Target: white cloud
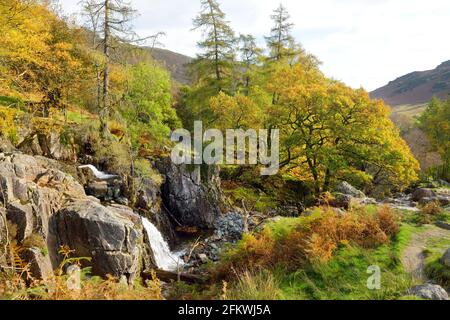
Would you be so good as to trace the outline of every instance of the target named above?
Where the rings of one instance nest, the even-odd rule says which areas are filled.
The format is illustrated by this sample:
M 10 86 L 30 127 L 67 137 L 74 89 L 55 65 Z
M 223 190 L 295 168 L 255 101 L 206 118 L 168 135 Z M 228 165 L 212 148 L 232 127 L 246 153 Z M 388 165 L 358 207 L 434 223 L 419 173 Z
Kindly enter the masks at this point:
M 341 80 L 354 87 L 362 86 L 369 90 L 374 89 L 401 75 L 412 71 L 430 69 L 450 58 L 450 43 L 446 34 L 450 23 L 450 0 L 317 0 L 313 1 L 283 0 L 283 4 L 288 8 L 295 24 L 294 34 L 307 50 L 319 57 L 323 64 L 322 68 L 327 75 Z M 165 31 L 167 36 L 163 41 L 168 49 L 193 56 L 197 50 L 195 45 L 201 34 L 192 30 L 192 19 L 198 11 L 200 6 L 199 1 L 193 0 L 132 0 L 132 4 L 141 14 L 134 25 L 140 35 L 148 35 L 158 31 Z M 222 7 L 236 32 L 255 34 L 263 44 L 263 37 L 270 30 L 271 24 L 269 16 L 274 8 L 278 6 L 279 1 L 259 0 L 222 0 Z M 78 0 L 61 0 L 63 7 L 69 12 L 76 12 Z

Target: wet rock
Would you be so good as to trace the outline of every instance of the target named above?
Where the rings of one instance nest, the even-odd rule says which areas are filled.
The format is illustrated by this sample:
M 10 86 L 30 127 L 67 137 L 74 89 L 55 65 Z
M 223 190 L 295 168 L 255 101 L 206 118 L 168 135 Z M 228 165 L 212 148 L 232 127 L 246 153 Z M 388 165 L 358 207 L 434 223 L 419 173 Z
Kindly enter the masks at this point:
M 214 222 L 221 212 L 220 207 L 221 201 L 219 172 L 217 167 L 211 166 L 190 166 L 182 165 L 178 166 L 172 163 L 168 157 L 157 164 L 159 170 L 165 177 L 165 181 L 162 187 L 162 198 L 166 208 L 180 224 L 186 227 L 190 227 L 194 226 L 204 229 L 212 229 L 214 226 Z
M 88 184 L 85 188 L 86 194 L 94 197 L 98 199 L 104 199 L 107 197 L 108 193 L 108 184 L 106 181 L 102 181 L 98 182 L 96 181 Z
M 431 198 L 436 197 L 436 193 L 433 190 L 425 188 L 417 188 L 412 194 L 412 200 L 416 202 L 420 202 L 423 198 Z
M 442 263 L 448 267 L 450 267 L 450 247 L 445 253 L 442 258 L 442 260 L 441 258 Z
M 357 189 L 345 181 L 336 186 L 335 191 L 342 194 L 351 196 L 357 198 L 366 198 L 365 194 L 361 191 Z
M 447 292 L 441 287 L 437 285 L 429 284 L 423 284 L 425 285 L 420 285 L 415 287 L 410 290 L 410 294 L 418 297 L 423 299 L 432 300 L 449 300 L 449 298 Z

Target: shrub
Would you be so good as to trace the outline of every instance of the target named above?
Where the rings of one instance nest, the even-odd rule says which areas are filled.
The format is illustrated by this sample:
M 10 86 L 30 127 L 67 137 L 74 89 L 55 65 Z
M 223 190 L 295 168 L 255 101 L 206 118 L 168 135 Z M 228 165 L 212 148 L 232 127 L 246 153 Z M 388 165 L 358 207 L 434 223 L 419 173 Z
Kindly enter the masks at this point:
M 438 201 L 434 201 L 422 206 L 419 216 L 419 222 L 423 224 L 429 224 L 433 222 L 440 215 L 444 212 Z
M 390 238 L 399 232 L 399 224 L 395 215 L 391 209 L 387 207 L 378 208 L 374 214 L 369 214 L 364 210 L 358 208 L 341 216 L 328 206 L 320 208 L 321 214 L 315 214 L 311 216 L 284 220 L 281 224 L 286 224 L 288 220 L 297 222 L 288 225 L 290 227 L 283 228 L 276 223 L 276 230 L 284 229 L 284 232 L 274 232 L 270 224 L 259 234 L 246 235 L 236 248 L 231 250 L 223 263 L 215 269 L 220 278 L 226 278 L 231 276 L 229 270 L 234 270 L 239 273 L 247 269 L 269 267 L 280 265 L 290 270 L 295 270 L 308 264 L 318 262 L 327 262 L 332 258 L 336 249 L 343 245 L 352 243 L 363 248 L 375 248 L 389 242 Z

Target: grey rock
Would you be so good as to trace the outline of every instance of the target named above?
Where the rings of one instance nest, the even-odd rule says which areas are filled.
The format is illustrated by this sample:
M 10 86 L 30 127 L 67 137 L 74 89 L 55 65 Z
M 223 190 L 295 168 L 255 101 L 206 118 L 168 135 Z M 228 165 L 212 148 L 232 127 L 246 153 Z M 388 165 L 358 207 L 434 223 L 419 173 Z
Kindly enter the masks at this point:
M 334 196 L 334 201 L 333 199 L 330 203 L 331 206 L 341 208 L 348 209 L 351 205 L 354 200 L 355 202 L 355 198 L 353 196 L 346 194 L 339 193 L 335 193 Z
M 420 285 L 415 287 L 411 289 L 409 293 L 420 298 L 430 300 L 449 300 L 449 298 L 447 292 L 441 287 L 437 285 L 429 284 L 423 284 L 425 285 Z
M 137 200 L 137 207 L 143 209 L 148 209 L 150 210 L 158 206 L 161 198 L 161 188 L 152 180 L 147 178 L 142 180 L 141 184 L 142 186 L 138 193 Z
M 55 217 L 56 230 L 60 245 L 65 245 L 74 250 L 77 257 L 92 257 L 92 261 L 87 264 L 92 266 L 94 274 L 102 276 L 109 274 L 118 278 L 125 274 L 131 282 L 137 276 L 140 270 L 140 262 L 143 245 L 143 228 L 140 222 L 140 217 L 133 213 L 130 209 L 120 206 L 105 207 L 95 202 L 87 200 L 81 200 L 70 204 L 62 209 Z
M 47 280 L 53 276 L 53 270 L 52 266 L 51 261 L 48 255 L 44 255 L 40 248 L 29 248 L 24 251 L 23 257 L 26 262 L 30 264 L 30 272 L 33 278 L 40 280 Z
M 433 190 L 425 188 L 417 188 L 412 194 L 412 200 L 416 202 L 418 202 L 422 200 L 424 198 L 431 198 L 436 197 L 436 193 Z
M 96 181 L 89 183 L 85 188 L 86 194 L 94 197 L 100 199 L 105 199 L 108 195 L 108 183 L 105 181 Z
M 165 205 L 175 219 L 184 226 L 193 226 L 204 229 L 212 229 L 214 226 L 214 222 L 221 212 L 220 207 L 221 201 L 219 172 L 217 167 L 213 166 L 201 166 L 197 165 L 189 166 L 183 165 L 177 166 L 168 158 L 157 164 L 159 170 L 165 177 L 165 181 L 162 187 L 162 198 Z
M 215 222 L 215 230 L 214 235 L 218 238 L 222 239 L 226 241 L 232 241 L 241 239 L 244 231 L 244 222 L 243 217 L 240 213 L 232 212 L 225 215 L 219 217 Z
M 450 196 L 436 195 L 438 196 L 430 197 L 423 197 L 423 198 L 419 200 L 419 204 L 424 205 L 434 202 L 438 203 L 442 206 L 446 206 L 450 204 Z
M 442 258 L 442 260 L 441 258 L 442 263 L 448 267 L 450 267 L 450 247 L 445 253 Z
M 21 203 L 10 203 L 7 208 L 7 219 L 17 226 L 17 240 L 22 241 L 33 233 L 34 227 L 34 223 L 35 217 L 33 213 L 33 209 L 30 204 L 24 205 L 19 204 Z
M 351 196 L 357 198 L 366 198 L 365 194 L 361 191 L 357 189 L 348 183 L 344 181 L 345 182 L 341 182 L 337 187 L 336 185 L 335 191 L 342 194 Z
M 438 226 L 438 227 L 446 230 L 450 230 L 450 223 L 445 221 L 438 221 L 437 223 L 436 221 L 436 226 Z

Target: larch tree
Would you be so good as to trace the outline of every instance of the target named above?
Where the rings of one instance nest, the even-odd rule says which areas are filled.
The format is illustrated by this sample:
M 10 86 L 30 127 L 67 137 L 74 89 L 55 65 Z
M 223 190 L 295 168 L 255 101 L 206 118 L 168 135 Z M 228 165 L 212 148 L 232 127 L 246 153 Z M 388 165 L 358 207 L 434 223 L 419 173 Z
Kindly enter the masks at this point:
M 273 15 L 272 13 L 271 18 L 274 24 L 271 30 L 270 35 L 266 37 L 267 46 L 269 50 L 269 60 L 273 61 L 277 61 L 294 56 L 296 54 L 294 37 L 292 35 L 292 31 L 294 24 L 290 22 L 290 16 L 287 10 L 284 6 L 280 4 L 278 8 L 274 10 Z
M 234 52 L 235 36 L 233 31 L 229 25 L 229 22 L 225 20 L 225 14 L 221 9 L 219 3 L 215 0 L 201 0 L 201 9 L 200 13 L 194 20 L 194 29 L 201 29 L 203 33 L 203 39 L 197 44 L 203 53 L 198 55 L 197 59 L 193 63 L 199 82 L 206 82 L 212 91 L 214 95 L 222 91 L 227 91 L 227 86 L 229 86 L 229 79 L 231 75 L 234 58 Z
M 252 80 L 252 75 L 257 67 L 260 58 L 262 54 L 262 49 L 258 47 L 256 39 L 253 35 L 247 34 L 249 35 L 240 35 L 239 40 L 240 66 L 241 64 L 242 81 L 243 93 L 248 96 Z

